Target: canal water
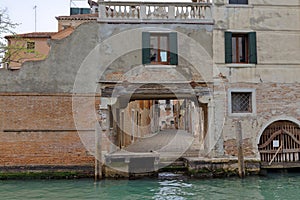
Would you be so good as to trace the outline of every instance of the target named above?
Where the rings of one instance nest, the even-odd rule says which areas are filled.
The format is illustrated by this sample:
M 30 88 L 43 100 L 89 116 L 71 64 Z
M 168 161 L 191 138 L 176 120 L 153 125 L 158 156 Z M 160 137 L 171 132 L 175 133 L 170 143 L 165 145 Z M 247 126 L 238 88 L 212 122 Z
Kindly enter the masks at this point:
M 161 200 L 178 200 L 191 199 L 200 200 L 239 199 L 260 200 L 258 199 L 283 200 L 295 200 L 300 198 L 300 173 L 279 173 L 275 174 L 269 174 L 265 177 L 258 176 L 254 177 L 248 177 L 244 179 L 235 178 L 194 180 L 185 178 L 159 179 L 125 180 L 106 180 L 95 183 L 90 179 L 68 180 L 10 180 L 0 181 L 0 199 L 5 200 L 28 199 L 32 200 L 37 199 L 49 200 L 80 199 L 88 199 L 107 200 L 114 199 L 119 200 L 123 199 L 128 200 L 144 200 L 148 199 Z

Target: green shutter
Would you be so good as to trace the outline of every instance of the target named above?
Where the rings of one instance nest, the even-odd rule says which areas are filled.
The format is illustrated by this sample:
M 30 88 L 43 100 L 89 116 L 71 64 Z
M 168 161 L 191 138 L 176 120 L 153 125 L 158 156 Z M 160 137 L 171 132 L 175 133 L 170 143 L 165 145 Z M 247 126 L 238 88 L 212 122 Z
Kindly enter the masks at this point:
M 232 63 L 232 33 L 230 32 L 225 32 L 225 37 L 224 35 L 225 41 L 225 63 Z
M 248 32 L 249 48 L 249 63 L 256 64 L 257 64 L 257 53 L 256 38 L 256 32 L 250 32 L 249 34 Z
M 169 34 L 169 40 L 170 56 L 170 65 L 178 65 L 178 49 L 177 34 L 176 32 L 172 32 L 170 33 Z
M 151 63 L 150 56 L 150 33 L 148 32 L 143 32 L 142 35 L 142 64 L 149 64 Z

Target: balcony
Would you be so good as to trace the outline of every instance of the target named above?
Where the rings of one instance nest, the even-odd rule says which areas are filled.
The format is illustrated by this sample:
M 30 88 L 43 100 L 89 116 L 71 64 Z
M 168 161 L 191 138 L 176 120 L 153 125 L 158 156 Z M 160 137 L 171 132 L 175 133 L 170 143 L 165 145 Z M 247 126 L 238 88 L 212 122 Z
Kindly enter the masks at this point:
M 200 0 L 203 2 L 138 2 L 104 1 L 98 1 L 99 5 L 99 15 L 98 22 L 117 23 L 163 23 L 198 24 L 213 24 L 212 13 L 212 3 L 210 3 L 210 0 Z

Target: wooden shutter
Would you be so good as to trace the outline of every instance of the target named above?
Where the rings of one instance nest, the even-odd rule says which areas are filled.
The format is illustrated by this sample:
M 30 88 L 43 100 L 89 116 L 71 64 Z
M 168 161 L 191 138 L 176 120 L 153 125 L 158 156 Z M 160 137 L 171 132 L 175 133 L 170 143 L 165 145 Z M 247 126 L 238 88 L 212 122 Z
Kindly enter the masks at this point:
M 150 33 L 148 32 L 143 32 L 142 35 L 142 64 L 149 64 L 151 63 L 150 56 Z
M 257 64 L 257 53 L 256 38 L 256 32 L 251 32 L 249 33 L 248 33 L 249 49 L 249 63 L 256 64 Z
M 232 63 L 232 33 L 230 32 L 225 32 L 224 38 L 225 42 L 225 63 Z
M 172 32 L 170 33 L 169 34 L 169 40 L 170 56 L 170 65 L 178 65 L 178 47 L 177 34 L 176 32 Z

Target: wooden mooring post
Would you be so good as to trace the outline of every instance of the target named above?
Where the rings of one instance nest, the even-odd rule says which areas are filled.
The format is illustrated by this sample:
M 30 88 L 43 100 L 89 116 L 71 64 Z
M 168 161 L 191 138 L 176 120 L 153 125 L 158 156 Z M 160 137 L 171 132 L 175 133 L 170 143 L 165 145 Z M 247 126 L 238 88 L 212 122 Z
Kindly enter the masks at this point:
M 102 164 L 101 160 L 102 156 L 101 143 L 101 137 L 102 131 L 99 125 L 97 124 L 96 123 L 95 134 L 95 181 L 101 180 L 102 178 Z
M 245 166 L 244 162 L 243 147 L 243 139 L 242 132 L 241 123 L 238 119 L 238 121 L 236 121 L 236 130 L 237 142 L 238 158 L 238 171 L 240 179 L 245 177 Z

